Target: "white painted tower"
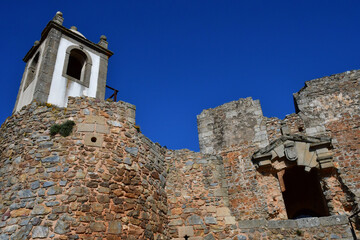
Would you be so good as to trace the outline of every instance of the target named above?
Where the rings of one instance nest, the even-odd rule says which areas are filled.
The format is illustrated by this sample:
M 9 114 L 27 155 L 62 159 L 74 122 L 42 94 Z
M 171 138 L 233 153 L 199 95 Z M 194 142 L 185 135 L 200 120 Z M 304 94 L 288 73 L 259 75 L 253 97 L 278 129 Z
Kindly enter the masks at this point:
M 105 36 L 101 36 L 99 43 L 96 44 L 86 39 L 84 35 L 77 31 L 76 27 L 67 28 L 62 25 L 63 21 L 62 12 L 57 12 L 54 18 L 50 21 L 42 32 L 40 41 L 36 41 L 33 46 L 23 59 L 26 63 L 25 69 L 20 86 L 14 110 L 14 112 L 19 111 L 23 106 L 28 104 L 35 100 L 52 104 L 62 107 L 66 107 L 68 97 L 87 96 L 102 99 L 104 99 L 105 95 L 106 82 L 108 59 L 114 54 L 107 49 L 108 43 Z

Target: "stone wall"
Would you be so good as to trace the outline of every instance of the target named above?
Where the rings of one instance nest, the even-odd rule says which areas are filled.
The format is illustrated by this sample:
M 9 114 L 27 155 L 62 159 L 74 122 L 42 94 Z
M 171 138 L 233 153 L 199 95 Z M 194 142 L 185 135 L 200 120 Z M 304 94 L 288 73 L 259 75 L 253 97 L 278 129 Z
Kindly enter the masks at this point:
M 70 98 L 68 108 L 62 109 L 48 105 L 39 105 L 34 102 L 6 120 L 0 131 L 1 150 L 0 167 L 0 239 L 98 239 L 135 239 L 167 239 L 167 199 L 165 191 L 166 170 L 163 158 L 165 150 L 145 137 L 134 126 L 135 109 L 133 105 L 122 102 L 114 103 L 85 98 Z M 66 120 L 73 120 L 76 124 L 72 134 L 66 138 L 59 135 L 50 136 L 49 129 L 54 123 L 62 123 Z
M 263 117 L 259 101 L 248 98 L 228 103 L 213 109 L 204 110 L 198 117 L 200 153 L 184 150 L 169 150 L 147 139 L 135 125 L 135 106 L 122 102 L 112 103 L 89 98 L 69 98 L 68 108 L 61 109 L 49 104 L 32 103 L 10 117 L 1 125 L 0 136 L 0 240 L 17 239 L 171 239 L 183 240 L 186 235 L 191 240 L 238 239 L 350 239 L 351 233 L 346 216 L 357 210 L 360 198 L 360 144 L 359 71 L 352 71 L 307 82 L 304 88 L 294 95 L 297 112 L 282 119 Z M 325 217 L 288 220 L 279 171 L 301 163 L 309 172 L 312 167 L 317 169 L 321 189 L 331 216 Z M 50 135 L 49 127 L 67 120 L 75 121 L 75 126 L 70 136 Z M 295 144 L 298 160 L 290 163 L 284 156 L 284 146 L 289 143 Z M 307 161 L 307 155 L 316 156 L 316 162 Z M 274 149 L 279 145 L 282 151 Z
M 310 135 L 328 135 L 333 139 L 334 151 L 334 159 L 344 186 L 351 196 L 349 200 L 359 204 L 360 196 L 360 177 L 360 131 L 359 127 L 360 123 L 360 71 L 349 71 L 347 72 L 313 80 L 305 83 L 305 87 L 298 92 L 294 96 L 299 113 L 298 114 L 304 121 L 306 133 Z
M 166 161 L 168 165 L 168 175 L 166 189 L 168 200 L 169 233 L 171 237 L 181 240 L 186 235 L 194 239 L 201 239 L 205 236 L 212 236 L 218 239 L 225 239 L 232 231 L 233 227 L 236 223 L 235 218 L 230 212 L 228 200 L 227 182 L 224 175 L 224 169 L 221 157 L 197 153 L 187 150 L 178 150 L 174 151 L 168 151 L 166 157 Z
M 330 158 L 334 165 L 331 169 L 319 171 L 320 184 L 331 215 L 344 214 L 350 214 L 358 208 L 359 198 L 360 177 L 359 159 L 360 161 L 359 102 L 360 96 L 359 89 L 360 71 L 351 71 L 306 82 L 305 87 L 294 95 L 296 112 L 287 116 L 282 120 L 275 118 L 267 118 L 262 115 L 260 103 L 249 98 L 243 99 L 225 104 L 213 109 L 204 110 L 198 117 L 198 125 L 200 148 L 201 152 L 206 153 L 218 154 L 222 156 L 226 178 L 228 182 L 229 204 L 232 214 L 239 220 L 263 219 L 274 220 L 287 219 L 284 203 L 278 178 L 273 170 L 269 169 L 260 170 L 253 164 L 252 157 L 255 152 L 286 135 L 296 135 L 302 138 L 309 136 L 324 136 L 332 139 L 331 145 L 333 154 Z
M 231 149 L 240 145 L 253 145 L 259 147 L 266 146 L 268 143 L 266 131 L 266 126 L 264 121 L 260 102 L 249 97 L 245 99 L 241 99 L 237 101 L 230 102 L 213 109 L 203 110 L 201 114 L 197 116 L 199 137 L 200 149 L 202 153 L 212 154 L 217 153 Z

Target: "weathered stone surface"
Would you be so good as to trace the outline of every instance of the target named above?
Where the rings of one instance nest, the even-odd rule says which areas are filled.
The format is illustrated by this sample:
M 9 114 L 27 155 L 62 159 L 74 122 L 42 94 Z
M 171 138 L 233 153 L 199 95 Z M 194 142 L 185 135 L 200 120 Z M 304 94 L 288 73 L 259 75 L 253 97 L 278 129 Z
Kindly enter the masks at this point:
M 61 221 L 63 220 L 58 220 L 55 226 L 54 231 L 55 233 L 60 234 L 64 234 L 70 231 L 70 224 L 67 222 Z
M 47 238 L 47 237 L 49 233 L 49 229 L 48 227 L 40 226 L 35 226 L 33 229 L 32 234 L 32 238 Z
M 35 196 L 31 190 L 29 189 L 25 189 L 27 190 L 21 190 L 18 192 L 18 196 L 23 199 L 28 198 L 34 197 Z
M 212 235 L 214 234 L 209 233 L 211 234 L 206 235 L 204 238 L 204 240 L 215 240 L 214 236 Z
M 262 219 L 258 219 L 260 220 L 243 220 L 238 222 L 238 227 L 241 229 L 253 228 L 266 227 L 267 225 L 267 221 Z
M 42 215 L 47 214 L 51 212 L 51 208 L 46 207 L 42 205 L 35 205 L 31 213 L 33 215 Z
M 347 216 L 343 215 L 337 215 L 339 216 L 335 216 L 323 217 L 319 218 L 320 224 L 323 226 L 332 226 L 342 224 L 346 224 L 348 223 L 348 219 Z
M 318 227 L 320 224 L 319 218 L 315 217 L 311 217 L 313 218 L 305 218 L 297 219 L 296 221 L 299 228 L 303 228 Z
M 108 231 L 110 234 L 120 234 L 122 231 L 122 226 L 121 222 L 117 221 L 112 221 L 114 222 L 109 222 L 109 226 Z
M 30 214 L 31 210 L 30 209 L 26 209 L 22 208 L 20 209 L 19 209 L 11 211 L 11 217 L 15 218 L 17 217 L 28 216 Z
M 196 215 L 191 215 L 191 216 L 187 218 L 186 224 L 189 225 L 202 225 L 203 223 L 203 221 L 200 216 Z
M 60 162 L 60 160 L 59 156 L 55 155 L 56 156 L 52 156 L 41 159 L 42 162 L 45 163 L 56 163 Z
M 48 188 L 46 187 L 50 187 L 54 185 L 54 182 L 52 181 L 47 181 L 43 183 L 43 187 Z
M 273 220 L 269 220 L 267 224 L 268 228 L 294 228 L 298 227 L 300 228 L 302 227 L 298 226 L 297 221 L 293 220 L 278 220 L 280 221 Z
M 207 216 L 203 219 L 205 219 L 205 223 L 208 224 L 217 224 L 216 218 Z
M 138 148 L 136 147 L 127 147 L 125 148 L 126 152 L 130 153 L 132 156 L 137 156 L 138 152 Z
M 91 223 L 90 224 L 90 229 L 95 232 L 104 232 L 106 229 L 106 227 L 104 223 L 100 222 L 93 222 Z M 113 230 L 115 230 L 114 227 Z

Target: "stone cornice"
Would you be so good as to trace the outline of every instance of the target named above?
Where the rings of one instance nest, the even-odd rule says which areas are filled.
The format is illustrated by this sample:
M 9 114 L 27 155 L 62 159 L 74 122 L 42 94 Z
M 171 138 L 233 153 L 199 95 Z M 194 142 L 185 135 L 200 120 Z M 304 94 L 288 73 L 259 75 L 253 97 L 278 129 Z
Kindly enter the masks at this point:
M 113 55 L 113 52 L 97 44 L 96 44 L 85 38 L 65 27 L 51 20 L 46 26 L 42 32 L 41 35 L 40 44 L 34 45 L 28 52 L 23 59 L 24 62 L 27 62 L 35 53 L 41 44 L 46 38 L 50 30 L 54 28 L 67 36 L 92 49 L 105 55 L 109 58 Z

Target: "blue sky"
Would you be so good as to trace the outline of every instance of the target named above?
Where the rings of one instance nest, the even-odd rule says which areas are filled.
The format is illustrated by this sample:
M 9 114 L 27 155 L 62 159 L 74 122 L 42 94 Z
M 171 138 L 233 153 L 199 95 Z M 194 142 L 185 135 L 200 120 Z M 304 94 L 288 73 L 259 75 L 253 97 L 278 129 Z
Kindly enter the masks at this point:
M 301 1 L 214 1 L 210 0 L 202 1 L 172 0 L 156 1 L 61 1 L 49 0 L 45 1 L 5 1 L 0 9 L 1 43 L 1 105 L 0 120 L 1 124 L 11 114 L 25 65 L 22 59 L 35 41 L 39 39 L 42 30 L 58 10 L 63 12 L 65 27 L 77 26 L 79 31 L 92 41 L 98 42 L 101 34 L 108 36 L 109 48 L 114 54 L 109 61 L 107 84 L 119 90 L 119 99 L 137 105 L 137 123 L 141 128 L 142 132 L 152 140 L 173 149 L 186 148 L 197 151 L 198 147 L 196 116 L 204 109 L 213 108 L 227 102 L 250 96 L 254 99 L 259 99 L 265 116 L 283 118 L 294 111 L 292 93 L 299 91 L 308 80 L 359 68 L 360 60 L 360 1 L 335 0 Z

